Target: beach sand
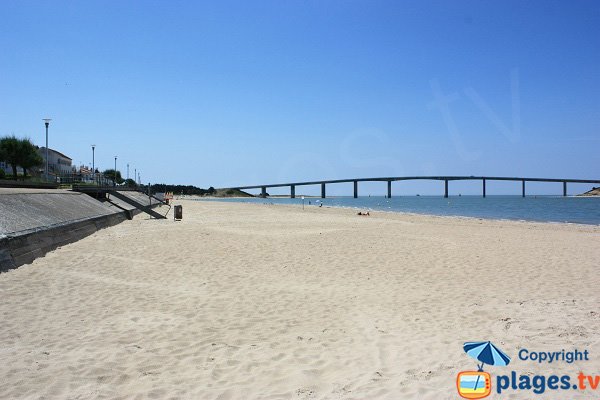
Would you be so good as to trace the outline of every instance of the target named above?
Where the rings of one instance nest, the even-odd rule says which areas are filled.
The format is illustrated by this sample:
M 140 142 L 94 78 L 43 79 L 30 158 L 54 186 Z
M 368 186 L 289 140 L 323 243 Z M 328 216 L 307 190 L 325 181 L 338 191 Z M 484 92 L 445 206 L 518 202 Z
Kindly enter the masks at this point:
M 5 399 L 428 399 L 457 399 L 456 374 L 463 370 L 476 370 L 476 362 L 462 351 L 465 341 L 490 340 L 513 358 L 509 367 L 485 367 L 493 376 L 499 374 L 571 374 L 573 381 L 580 371 L 600 376 L 600 228 L 591 226 L 518 222 L 410 215 L 375 212 L 369 217 L 357 216 L 356 210 L 211 202 L 177 201 L 183 205 L 183 221 L 151 220 L 145 214 L 54 251 L 30 264 L 0 275 L 0 355 L 0 398 Z M 589 361 L 542 364 L 517 358 L 522 347 L 532 351 L 589 350 Z M 529 391 L 508 390 L 490 398 L 598 398 L 598 391 L 550 391 L 538 396 Z

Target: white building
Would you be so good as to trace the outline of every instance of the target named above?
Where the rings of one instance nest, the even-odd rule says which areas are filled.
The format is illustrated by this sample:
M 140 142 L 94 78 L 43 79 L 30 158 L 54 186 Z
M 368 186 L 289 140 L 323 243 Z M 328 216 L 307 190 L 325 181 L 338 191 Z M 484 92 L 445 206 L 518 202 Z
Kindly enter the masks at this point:
M 65 155 L 55 150 L 48 148 L 48 166 L 49 174 L 54 175 L 60 175 L 71 174 L 75 171 L 72 165 L 72 159 Z M 44 161 L 42 166 L 40 167 L 40 171 L 43 175 L 44 173 L 46 162 L 46 147 L 39 147 L 38 151 Z

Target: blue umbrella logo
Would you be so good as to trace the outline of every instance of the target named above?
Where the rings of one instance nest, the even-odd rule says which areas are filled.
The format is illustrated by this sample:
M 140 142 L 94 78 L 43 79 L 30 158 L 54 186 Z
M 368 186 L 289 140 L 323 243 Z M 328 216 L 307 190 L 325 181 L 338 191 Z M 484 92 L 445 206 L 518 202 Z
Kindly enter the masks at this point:
M 483 372 L 483 365 L 486 364 L 496 366 L 505 366 L 509 364 L 511 359 L 501 350 L 489 341 L 485 341 L 481 342 L 466 342 L 463 346 L 464 351 L 470 356 L 481 362 L 481 365 L 478 365 L 478 370 Z

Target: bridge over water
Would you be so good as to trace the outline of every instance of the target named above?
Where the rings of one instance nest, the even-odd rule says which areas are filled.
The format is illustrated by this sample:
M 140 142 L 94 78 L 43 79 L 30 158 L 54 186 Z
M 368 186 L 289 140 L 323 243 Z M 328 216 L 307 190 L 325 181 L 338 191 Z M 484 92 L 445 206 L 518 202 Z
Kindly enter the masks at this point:
M 512 177 L 476 176 L 408 176 L 404 177 L 394 177 L 362 178 L 346 179 L 315 181 L 283 183 L 260 185 L 231 187 L 230 189 L 237 189 L 241 190 L 252 189 L 261 189 L 261 197 L 267 197 L 267 188 L 282 187 L 290 187 L 290 197 L 295 199 L 295 191 L 297 186 L 321 185 L 321 198 L 326 198 L 326 184 L 349 183 L 353 183 L 354 188 L 353 197 L 358 198 L 358 182 L 387 182 L 387 197 L 392 198 L 392 182 L 414 180 L 435 180 L 444 182 L 444 197 L 448 197 L 449 181 L 462 181 L 473 180 L 482 182 L 482 195 L 486 198 L 486 185 L 487 181 L 510 181 L 521 182 L 522 189 L 521 192 L 524 198 L 526 194 L 526 182 L 547 182 L 562 183 L 563 191 L 563 196 L 567 196 L 567 183 L 576 183 L 600 184 L 600 180 L 552 178 L 534 178 Z

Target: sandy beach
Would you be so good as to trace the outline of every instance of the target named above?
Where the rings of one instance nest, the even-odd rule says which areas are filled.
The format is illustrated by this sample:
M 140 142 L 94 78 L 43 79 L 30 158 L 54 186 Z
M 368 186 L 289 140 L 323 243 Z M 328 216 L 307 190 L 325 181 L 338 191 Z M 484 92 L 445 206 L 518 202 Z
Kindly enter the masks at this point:
M 486 367 L 492 375 L 505 373 L 557 375 L 600 374 L 600 228 L 593 226 L 502 221 L 381 213 L 364 217 L 349 209 L 243 204 L 182 200 L 184 220 L 151 220 L 145 214 L 56 250 L 32 263 L 0 275 L 0 357 L 0 399 L 457 399 L 456 373 L 476 369 L 476 361 L 462 352 L 465 341 L 491 340 L 514 359 L 508 367 Z M 589 350 L 589 361 L 544 363 L 520 360 L 517 355 L 523 347 L 531 351 Z M 530 391 L 508 391 L 489 398 L 598 398 L 598 391 L 552 392 L 537 396 Z

